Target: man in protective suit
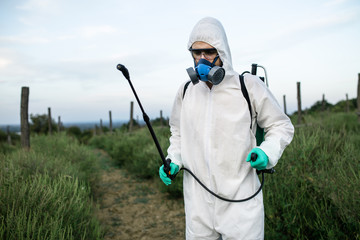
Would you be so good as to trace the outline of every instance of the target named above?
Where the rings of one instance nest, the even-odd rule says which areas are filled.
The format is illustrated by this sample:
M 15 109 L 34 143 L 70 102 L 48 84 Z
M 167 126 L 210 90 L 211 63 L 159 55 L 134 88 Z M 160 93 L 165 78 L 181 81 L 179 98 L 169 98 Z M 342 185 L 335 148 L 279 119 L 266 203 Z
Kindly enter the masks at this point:
M 195 67 L 199 67 L 200 63 L 204 63 L 212 67 L 222 67 L 225 71 L 225 75 L 221 82 L 215 84 L 205 78 L 201 79 L 198 84 L 189 84 L 184 95 L 185 82 L 180 87 L 176 96 L 170 118 L 170 125 L 171 135 L 167 158 L 171 159 L 171 174 L 177 173 L 182 166 L 189 169 L 211 190 L 221 196 L 232 199 L 242 199 L 247 197 L 258 189 L 260 185 L 256 170 L 270 169 L 276 165 L 284 150 L 291 141 L 294 133 L 294 128 L 289 119 L 284 113 L 270 91 L 258 77 L 250 74 L 244 76 L 245 83 L 251 102 L 253 119 L 250 120 L 250 114 L 247 102 L 242 93 L 238 73 L 233 70 L 231 55 L 224 29 L 220 22 L 213 18 L 208 17 L 199 21 L 195 26 L 189 38 L 188 47 L 194 60 Z M 183 186 L 186 220 L 186 239 L 264 239 L 264 209 L 262 192 L 247 201 L 239 203 L 226 202 L 215 197 L 202 188 L 188 172 L 184 172 Z M 257 148 L 255 134 L 256 128 L 249 128 L 256 123 L 266 131 L 265 140 Z M 163 165 L 159 171 L 160 177 L 166 185 L 171 184 L 171 180 L 164 172 Z M 254 151 L 258 156 L 257 161 L 249 162 L 250 156 Z M 197 75 L 202 70 L 198 69 Z

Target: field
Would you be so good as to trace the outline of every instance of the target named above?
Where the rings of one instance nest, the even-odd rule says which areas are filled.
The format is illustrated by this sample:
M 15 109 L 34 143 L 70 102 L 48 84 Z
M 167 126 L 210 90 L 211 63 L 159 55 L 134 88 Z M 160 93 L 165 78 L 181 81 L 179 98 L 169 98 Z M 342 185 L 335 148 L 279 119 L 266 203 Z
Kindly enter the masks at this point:
M 157 234 L 165 228 L 174 230 L 171 239 L 183 239 L 183 212 L 178 210 L 182 207 L 182 188 L 181 173 L 170 187 L 165 187 L 158 178 L 158 169 L 161 163 L 156 149 L 147 128 L 140 128 L 130 133 L 119 129 L 115 133 L 92 137 L 87 145 L 81 144 L 75 139 L 63 133 L 52 136 L 31 136 L 31 151 L 20 150 L 15 147 L 1 151 L 0 162 L 0 239 L 133 239 L 162 239 Z M 265 207 L 265 239 L 360 239 L 360 137 L 360 126 L 354 113 L 318 113 L 305 116 L 305 125 L 296 129 L 294 140 L 285 151 L 276 168 L 276 174 L 267 175 L 263 191 Z M 154 127 L 163 150 L 168 147 L 169 127 Z M 126 215 L 134 215 L 147 221 L 137 222 L 127 221 Z M 161 219 L 162 213 L 167 210 L 171 218 Z M 144 235 L 134 235 L 141 230 Z

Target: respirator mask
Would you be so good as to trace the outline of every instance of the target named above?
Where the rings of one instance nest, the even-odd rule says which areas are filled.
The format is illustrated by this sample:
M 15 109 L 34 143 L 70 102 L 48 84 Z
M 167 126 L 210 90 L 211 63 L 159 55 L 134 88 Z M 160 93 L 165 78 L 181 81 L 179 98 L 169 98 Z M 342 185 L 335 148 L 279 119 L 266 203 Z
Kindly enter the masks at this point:
M 198 63 L 197 64 L 195 63 L 195 70 L 191 67 L 187 69 L 186 69 L 189 76 L 191 80 L 194 85 L 198 83 L 200 81 L 199 80 L 212 83 L 214 85 L 218 85 L 223 79 L 225 75 L 225 69 L 221 67 L 217 66 L 215 66 L 215 62 L 218 60 L 219 56 L 217 55 L 212 62 L 209 62 L 209 61 L 205 59 L 208 55 L 208 60 L 211 56 L 212 55 L 217 54 L 217 52 L 215 48 L 211 48 L 209 49 L 190 49 L 194 58 L 194 61 L 196 60 L 195 59 L 199 59 Z M 204 54 L 205 58 L 200 58 Z

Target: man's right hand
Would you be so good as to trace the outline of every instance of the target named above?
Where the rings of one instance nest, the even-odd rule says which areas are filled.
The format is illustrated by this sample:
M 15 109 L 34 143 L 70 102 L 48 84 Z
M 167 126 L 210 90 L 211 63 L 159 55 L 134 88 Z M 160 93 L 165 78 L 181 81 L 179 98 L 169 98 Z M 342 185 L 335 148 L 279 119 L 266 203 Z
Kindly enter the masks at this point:
M 161 179 L 164 183 L 166 185 L 170 185 L 172 181 L 171 180 L 164 171 L 164 165 L 162 165 L 159 169 L 159 175 Z M 179 166 L 171 162 L 170 165 L 170 174 L 173 175 L 177 173 L 178 171 L 179 173 Z

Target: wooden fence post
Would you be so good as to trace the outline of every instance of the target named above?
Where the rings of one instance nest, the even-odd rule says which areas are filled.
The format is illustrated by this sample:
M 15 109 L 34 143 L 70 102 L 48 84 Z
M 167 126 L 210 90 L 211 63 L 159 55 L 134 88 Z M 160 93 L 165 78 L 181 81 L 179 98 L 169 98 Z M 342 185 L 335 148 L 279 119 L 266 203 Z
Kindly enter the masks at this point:
M 357 96 L 357 107 L 358 121 L 360 124 L 360 73 L 358 73 L 358 81 Z
M 287 116 L 287 112 L 286 101 L 286 95 L 283 95 L 283 104 L 284 108 L 284 112 Z
M 300 124 L 301 124 L 302 113 L 301 110 L 301 95 L 300 86 L 300 82 L 297 82 L 297 93 L 298 109 L 298 118 L 297 123 Z
M 52 133 L 52 125 L 51 121 L 52 123 L 51 114 L 51 109 L 52 108 L 48 107 L 48 129 L 49 127 L 48 132 L 50 136 Z
M 103 133 L 103 128 L 102 119 L 100 119 L 100 124 L 99 131 L 99 135 L 102 135 Z
M 20 115 L 21 119 L 21 146 L 26 149 L 29 149 L 30 147 L 30 133 L 28 116 L 28 112 L 29 92 L 29 87 L 22 87 L 21 98 L 21 107 L 20 111 L 21 111 Z
M 110 127 L 109 131 L 110 129 L 110 135 L 112 132 L 112 113 L 113 112 L 109 111 L 109 129 Z
M 160 126 L 163 126 L 163 114 L 161 109 L 160 112 Z
M 96 136 L 98 131 L 98 127 L 95 123 L 93 135 Z
M 346 92 L 346 112 L 348 113 L 350 111 L 349 104 L 348 94 Z
M 325 111 L 325 94 L 323 94 L 322 97 L 322 102 L 321 111 Z
M 61 132 L 61 118 L 62 117 L 58 116 L 58 123 L 57 128 L 58 126 L 58 132 Z
M 12 143 L 12 141 L 10 131 L 10 126 L 7 126 L 7 141 L 10 146 Z
M 134 103 L 135 102 L 131 101 L 130 106 L 130 117 L 129 128 L 129 132 L 131 132 L 133 127 L 133 111 Z

